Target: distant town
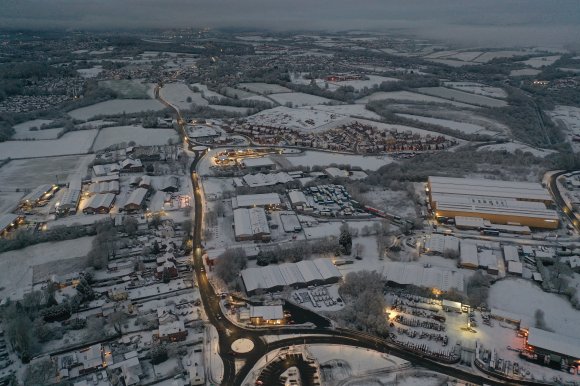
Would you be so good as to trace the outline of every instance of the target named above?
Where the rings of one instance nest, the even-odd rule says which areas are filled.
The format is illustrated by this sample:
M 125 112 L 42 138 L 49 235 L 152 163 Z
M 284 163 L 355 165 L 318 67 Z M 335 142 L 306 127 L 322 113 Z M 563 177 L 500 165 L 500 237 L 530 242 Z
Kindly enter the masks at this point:
M 231 32 L 194 28 L 124 33 L 52 32 L 1 32 L 0 41 L 0 385 L 127 386 L 244 385 L 580 385 L 580 55 L 572 50 L 541 47 L 461 48 L 443 42 L 376 32 L 318 33 Z

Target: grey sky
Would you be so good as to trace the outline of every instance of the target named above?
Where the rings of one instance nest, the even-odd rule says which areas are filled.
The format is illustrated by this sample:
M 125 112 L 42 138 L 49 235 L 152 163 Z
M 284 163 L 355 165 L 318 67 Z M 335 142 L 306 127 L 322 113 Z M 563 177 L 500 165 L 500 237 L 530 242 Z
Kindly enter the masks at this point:
M 74 0 L 0 0 L 0 27 L 17 28 L 54 28 L 109 29 L 151 27 L 251 27 L 282 30 L 306 29 L 311 30 L 380 29 L 402 28 L 427 36 L 474 44 L 542 44 L 561 45 L 578 41 L 580 37 L 580 0 L 303 0 Z

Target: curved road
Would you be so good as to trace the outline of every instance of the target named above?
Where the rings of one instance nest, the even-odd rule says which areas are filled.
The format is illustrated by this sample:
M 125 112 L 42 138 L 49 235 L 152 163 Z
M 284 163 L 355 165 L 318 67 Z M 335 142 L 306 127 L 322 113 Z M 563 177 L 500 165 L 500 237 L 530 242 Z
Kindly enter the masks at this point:
M 275 349 L 292 345 L 323 343 L 321 344 L 339 344 L 367 348 L 397 356 L 419 366 L 469 382 L 478 384 L 505 385 L 506 381 L 499 381 L 465 370 L 438 362 L 402 348 L 386 340 L 364 333 L 345 329 L 335 330 L 327 328 L 319 328 L 305 329 L 284 327 L 274 329 L 270 328 L 256 329 L 243 328 L 231 322 L 223 313 L 220 307 L 220 296 L 216 294 L 206 275 L 202 258 L 202 239 L 203 217 L 202 196 L 199 179 L 196 170 L 198 164 L 205 154 L 196 152 L 196 156 L 190 167 L 194 200 L 193 262 L 195 279 L 198 285 L 204 309 L 209 321 L 218 330 L 220 354 L 224 365 L 222 385 L 233 386 L 241 385 L 244 380 L 261 357 Z M 246 354 L 238 354 L 234 355 L 231 351 L 231 345 L 236 339 L 244 338 L 252 340 L 255 345 L 254 349 Z M 267 344 L 263 337 L 269 335 L 277 334 L 300 334 L 304 336 L 280 340 Z M 169 107 L 175 110 L 178 117 L 180 130 L 185 137 L 185 125 L 178 110 L 161 98 L 156 90 L 157 97 Z M 236 375 L 235 366 L 236 358 L 245 359 L 245 363 Z M 511 384 L 528 385 L 540 385 L 541 383 L 514 380 Z

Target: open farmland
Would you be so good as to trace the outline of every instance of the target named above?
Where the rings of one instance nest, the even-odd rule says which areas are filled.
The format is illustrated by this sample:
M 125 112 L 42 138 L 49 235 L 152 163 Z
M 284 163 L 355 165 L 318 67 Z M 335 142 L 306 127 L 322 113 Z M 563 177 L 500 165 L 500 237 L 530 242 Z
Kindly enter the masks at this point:
M 312 110 L 308 108 L 296 109 L 292 109 L 284 106 L 280 106 L 273 109 L 265 110 L 247 118 L 246 121 L 253 124 L 277 127 L 283 127 L 300 130 L 310 130 L 326 124 L 340 120 L 343 116 L 324 111 Z
M 534 76 L 540 73 L 541 71 L 536 69 L 526 68 L 525 69 L 521 69 L 513 70 L 510 72 L 510 76 L 516 77 L 521 76 Z
M 284 105 L 290 103 L 295 107 L 302 106 L 309 106 L 321 104 L 331 102 L 331 100 L 326 98 L 308 94 L 297 92 L 293 92 L 287 93 L 272 94 L 268 96 L 279 104 Z
M 91 68 L 79 69 L 77 69 L 78 74 L 82 77 L 88 79 L 97 77 L 103 70 L 102 66 L 98 65 Z
M 386 100 L 407 101 L 417 103 L 425 103 L 448 104 L 458 107 L 470 109 L 476 108 L 475 106 L 445 99 L 433 96 L 427 95 L 406 91 L 395 91 L 393 92 L 377 92 L 363 98 L 357 100 L 355 103 L 360 104 L 365 104 L 371 101 Z
M 374 75 L 366 75 L 370 79 L 362 80 L 355 80 L 336 82 L 327 82 L 330 84 L 338 87 L 347 86 L 353 87 L 356 91 L 361 90 L 366 87 L 370 88 L 375 85 L 380 86 L 381 83 L 386 82 L 397 82 L 400 80 L 396 78 L 385 77 Z
M 553 56 L 535 57 L 521 62 L 528 66 L 536 69 L 540 69 L 540 68 L 549 66 L 553 64 L 562 57 L 560 56 L 562 55 L 557 55 Z
M 102 129 L 96 139 L 93 148 L 94 151 L 101 150 L 113 145 L 123 142 L 128 142 L 133 141 L 138 145 L 147 146 L 167 144 L 168 139 L 172 138 L 175 144 L 179 141 L 178 135 L 174 129 L 146 129 L 141 126 L 119 126 L 115 127 L 110 127 Z
M 116 93 L 118 98 L 127 99 L 145 99 L 150 97 L 148 92 L 150 87 L 145 83 L 141 80 L 135 79 L 131 80 L 123 79 L 121 80 L 108 80 L 100 81 L 99 84 L 102 87 L 108 88 Z
M 348 105 L 316 105 L 309 107 L 302 107 L 299 109 L 312 109 L 333 114 L 340 114 L 344 116 L 358 117 L 362 117 L 368 119 L 381 120 L 382 118 L 377 114 L 371 111 L 366 109 L 364 105 L 358 104 L 350 104 Z
M 397 115 L 407 119 L 416 120 L 420 122 L 436 125 L 448 128 L 454 130 L 458 130 L 466 134 L 496 135 L 499 133 L 488 130 L 482 126 L 470 123 L 463 122 L 459 122 L 451 120 L 441 119 L 408 114 L 399 114 L 401 113 L 395 115 Z
M 81 131 L 75 131 L 67 133 L 59 139 L 36 141 L 18 141 L 16 146 L 14 141 L 0 142 L 0 153 L 3 158 L 21 159 L 22 158 L 33 158 L 54 156 L 78 154 L 85 154 L 89 152 L 98 130 L 83 130 Z
M 110 116 L 119 115 L 125 113 L 133 113 L 149 111 L 162 111 L 165 107 L 161 102 L 151 99 L 114 99 L 74 110 L 73 110 L 68 113 L 72 118 L 85 121 L 100 116 Z
M 418 88 L 417 91 L 425 94 L 450 100 L 461 102 L 478 106 L 491 107 L 502 107 L 507 106 L 507 102 L 501 100 L 473 94 L 448 88 L 444 87 L 427 87 L 425 88 Z
M 503 143 L 483 146 L 477 149 L 480 151 L 486 150 L 493 151 L 505 151 L 511 153 L 515 153 L 516 150 L 519 150 L 523 152 L 528 152 L 532 153 L 535 157 L 545 157 L 556 152 L 554 150 L 540 149 L 531 147 L 522 143 L 516 142 L 509 142 L 507 143 Z
M 73 175 L 84 175 L 89 164 L 93 159 L 94 155 L 86 155 L 84 156 L 69 156 L 44 158 L 36 158 L 16 160 L 12 160 L 8 163 L 0 167 L 0 181 L 2 181 L 1 190 L 5 190 L 12 191 L 16 189 L 32 189 L 42 184 L 55 183 L 58 175 L 59 182 L 66 181 Z
M 306 151 L 299 155 L 287 156 L 289 155 L 284 156 L 292 166 L 327 166 L 331 164 L 347 164 L 353 166 L 360 167 L 365 170 L 375 170 L 394 161 L 390 156 L 368 156 L 350 155 L 337 153 L 314 151 Z
M 5 252 L 0 254 L 0 280 L 2 284 L 2 288 L 0 294 L 1 298 L 8 297 L 15 299 L 21 299 L 25 292 L 29 292 L 33 283 L 33 274 L 34 266 L 67 258 L 84 257 L 90 250 L 93 237 L 84 237 L 71 240 L 56 242 L 48 242 L 32 246 L 19 250 Z
M 58 128 L 48 129 L 41 130 L 42 125 L 47 125 L 53 122 L 52 120 L 38 119 L 17 124 L 13 127 L 15 132 L 11 139 L 17 140 L 32 139 L 37 140 L 56 139 L 62 128 Z M 39 130 L 30 131 L 30 128 L 35 128 Z
M 486 96 L 486 97 L 504 99 L 508 97 L 506 91 L 498 87 L 488 86 L 480 83 L 466 82 L 444 82 L 444 86 L 479 95 Z
M 202 98 L 201 94 L 193 92 L 186 84 L 180 83 L 170 83 L 163 86 L 160 90 L 160 96 L 169 103 L 181 110 L 186 110 L 190 108 L 192 104 L 207 106 L 208 102 Z M 191 97 L 191 102 L 186 101 Z
M 282 86 L 276 84 L 260 83 L 241 83 L 236 86 L 240 89 L 248 91 L 254 93 L 259 94 L 263 94 L 284 93 L 291 92 L 292 90 Z M 239 98 L 244 98 L 243 96 Z

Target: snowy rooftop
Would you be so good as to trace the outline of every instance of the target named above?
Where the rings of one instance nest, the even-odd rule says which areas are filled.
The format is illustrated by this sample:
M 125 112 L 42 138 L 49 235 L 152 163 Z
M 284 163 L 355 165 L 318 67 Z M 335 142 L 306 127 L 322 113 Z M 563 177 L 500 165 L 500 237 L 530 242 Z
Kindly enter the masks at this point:
M 506 262 L 507 261 L 519 262 L 519 255 L 518 248 L 515 246 L 514 246 L 507 245 L 503 247 L 504 258 Z
M 429 177 L 429 184 L 432 192 L 443 193 L 472 195 L 473 196 L 488 196 L 519 199 L 543 201 L 553 201 L 547 190 L 538 183 L 519 182 L 481 179 L 473 179 L 442 177 Z
M 546 331 L 533 327 L 529 327 L 528 344 L 540 348 L 575 358 L 580 358 L 580 339 L 576 337 L 571 337 Z
M 478 254 L 477 245 L 466 241 L 462 241 L 460 245 L 460 260 L 462 265 L 467 265 L 476 267 L 479 266 Z
M 397 262 L 388 262 L 385 266 L 385 272 L 388 280 L 400 284 L 410 284 L 423 287 L 434 288 L 447 291 L 453 288 L 463 292 L 464 284 L 464 278 L 462 273 L 458 271 L 444 269 L 435 267 L 425 268 L 422 265 Z
M 261 234 L 269 234 L 270 231 L 264 208 L 239 208 L 234 210 L 234 228 L 236 237 L 251 236 Z
M 259 158 L 247 158 L 242 161 L 243 168 L 244 167 L 250 168 L 276 166 L 275 165 L 275 164 L 271 159 L 270 157 L 263 157 Z
M 279 195 L 276 193 L 263 193 L 265 194 L 242 195 L 232 198 L 232 205 L 234 208 L 241 207 L 268 206 L 266 205 L 279 205 L 281 202 Z
M 280 304 L 276 306 L 252 306 L 250 310 L 250 318 L 261 318 L 265 320 L 274 320 L 283 319 L 283 308 Z
M 284 172 L 279 173 L 263 174 L 264 173 L 252 174 L 248 174 L 242 177 L 244 181 L 249 187 L 267 186 L 279 184 L 284 184 L 293 180 L 294 179 Z

